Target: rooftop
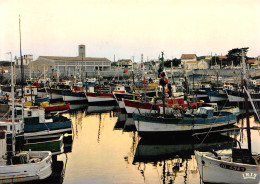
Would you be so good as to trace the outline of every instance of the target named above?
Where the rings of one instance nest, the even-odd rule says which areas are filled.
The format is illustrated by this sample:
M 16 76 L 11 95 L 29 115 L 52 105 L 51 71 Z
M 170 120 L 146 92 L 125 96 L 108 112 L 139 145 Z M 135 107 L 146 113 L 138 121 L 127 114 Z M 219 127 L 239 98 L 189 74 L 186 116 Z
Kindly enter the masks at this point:
M 196 54 L 182 54 L 181 59 L 195 59 L 196 58 Z
M 45 58 L 53 60 L 57 60 L 72 61 L 82 61 L 80 60 L 87 61 L 111 61 L 106 58 L 99 58 L 89 57 L 85 57 L 82 59 L 83 58 L 79 56 L 75 57 L 69 57 L 53 56 L 38 56 L 41 58 Z

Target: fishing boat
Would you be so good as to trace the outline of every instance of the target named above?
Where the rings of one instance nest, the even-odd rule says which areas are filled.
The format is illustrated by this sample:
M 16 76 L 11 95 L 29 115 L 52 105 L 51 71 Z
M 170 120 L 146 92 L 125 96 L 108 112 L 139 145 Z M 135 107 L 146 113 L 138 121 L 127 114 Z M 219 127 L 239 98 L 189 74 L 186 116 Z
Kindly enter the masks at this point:
M 27 107 L 22 109 L 22 107 L 16 107 L 15 110 L 17 115 L 16 119 L 22 119 L 23 117 L 24 127 L 24 135 L 25 139 L 27 137 L 43 135 L 48 134 L 48 135 L 55 134 L 71 133 L 72 129 L 72 127 L 71 120 L 63 116 L 58 113 L 51 118 L 45 118 L 45 112 L 44 108 L 39 107 L 35 106 L 30 106 L 32 107 Z
M 63 91 L 70 91 L 72 88 L 72 83 L 73 85 L 72 81 L 61 81 L 63 82 L 54 83 L 50 83 L 49 87 L 47 87 L 45 88 L 47 93 L 50 98 L 51 101 L 58 101 L 63 100 L 62 90 Z
M 109 92 L 105 92 L 100 85 L 99 85 L 98 89 L 93 86 L 91 86 L 89 87 L 87 92 L 86 93 L 87 98 L 89 103 L 112 102 L 113 102 L 117 99 L 115 99 L 113 93 Z M 114 91 L 112 91 L 116 93 L 120 93 L 124 94 L 126 92 L 124 86 L 120 85 L 116 86 Z
M 158 69 L 159 76 L 161 77 L 160 84 L 163 88 L 162 99 L 162 107 L 163 111 L 162 115 L 159 113 L 147 113 L 143 114 L 139 112 L 135 112 L 132 114 L 135 121 L 135 125 L 139 135 L 144 136 L 151 134 L 155 135 L 178 134 L 190 134 L 193 132 L 203 131 L 211 129 L 218 129 L 233 125 L 236 121 L 236 116 L 229 112 L 215 112 L 213 107 L 199 107 L 197 110 L 193 109 L 184 113 L 179 109 L 178 109 L 167 115 L 164 108 L 168 106 L 165 104 L 167 101 L 165 95 L 165 87 L 168 81 L 165 77 L 166 75 L 163 71 L 163 52 L 162 54 L 162 69 Z
M 236 184 L 240 183 L 247 184 L 259 184 L 260 178 L 260 155 L 252 155 L 252 160 L 248 155 L 248 149 L 233 149 L 231 154 L 216 154 L 208 152 L 201 152 L 197 151 L 195 152 L 200 173 L 203 182 L 216 183 Z
M 162 106 L 163 108 L 163 102 L 155 98 L 151 98 L 147 97 L 145 102 L 139 100 L 135 100 L 123 99 L 124 104 L 127 114 L 132 114 L 133 112 L 148 113 L 156 113 Z M 205 102 L 202 100 L 198 100 L 194 98 L 189 98 L 188 100 L 184 100 L 184 99 L 183 95 L 182 97 L 178 97 L 166 99 L 166 104 L 167 108 L 171 108 L 174 109 L 179 108 L 183 110 L 190 109 L 192 109 L 200 107 Z
M 45 109 L 45 112 L 49 112 L 60 111 L 69 110 L 70 108 L 70 103 L 63 103 L 65 102 L 61 103 L 51 103 L 46 102 L 42 103 L 39 105 Z
M 50 98 L 50 100 L 62 100 L 63 98 L 62 91 L 66 90 L 65 89 L 61 89 L 51 88 L 46 88 L 47 93 Z
M 43 136 L 38 136 L 30 137 L 26 139 L 24 144 L 23 145 L 23 150 L 26 151 L 30 151 L 28 150 L 35 151 L 49 151 L 54 155 L 60 154 L 64 152 L 64 147 L 63 138 L 64 138 L 63 134 L 57 134 L 59 135 Z
M 0 133 L 0 148 L 1 146 L 0 153 L 0 183 L 5 183 L 26 182 L 36 180 L 40 180 L 44 179 L 48 177 L 52 174 L 52 161 L 51 152 L 47 151 L 24 151 L 16 153 L 13 151 L 14 154 L 9 158 L 6 156 L 8 155 L 6 147 L 6 132 L 1 130 Z
M 123 99 L 130 100 L 138 100 L 136 99 L 141 97 L 139 96 L 141 95 L 132 93 L 127 93 L 113 92 L 114 97 L 120 109 L 125 110 L 125 103 L 124 105 Z
M 211 89 L 211 85 L 209 84 L 201 84 L 199 88 L 200 89 L 193 90 L 194 95 L 198 98 L 208 98 L 208 93 Z
M 208 95 L 210 102 L 217 102 L 224 101 L 228 99 L 226 92 L 223 90 L 214 90 L 216 91 L 212 91 L 208 92 Z
M 83 91 L 77 91 L 65 90 L 67 91 L 62 91 L 61 93 L 63 96 L 63 101 L 66 102 L 81 101 L 87 101 L 87 97 L 85 92 Z
M 139 134 L 144 136 L 151 134 L 157 135 L 162 134 L 182 133 L 180 134 L 186 133 L 190 133 L 209 130 L 210 129 L 218 129 L 230 126 L 236 123 L 236 116 L 229 112 L 214 112 L 214 108 L 210 107 L 200 107 L 197 111 L 193 111 L 193 113 L 182 114 L 180 111 L 177 111 L 170 116 L 169 117 L 156 114 L 141 114 L 133 113 L 133 117 L 135 121 L 135 125 L 137 130 Z
M 87 99 L 89 103 L 107 102 L 111 102 L 115 101 L 115 99 L 112 93 L 102 93 L 90 92 L 86 92 Z
M 252 153 L 251 138 L 251 129 L 249 120 L 248 99 L 251 99 L 249 93 L 246 88 L 246 80 L 245 71 L 244 69 L 244 81 L 243 79 L 244 86 L 243 90 L 246 95 L 244 97 L 244 101 L 246 109 L 246 116 L 247 124 L 246 122 L 247 138 L 247 148 L 242 148 L 239 143 L 239 147 L 234 147 L 231 153 L 220 153 L 212 152 L 214 153 L 204 152 L 195 151 L 198 166 L 201 178 L 205 182 L 213 183 L 234 184 L 242 183 L 245 184 L 259 184 L 260 180 L 260 153 Z M 242 49 L 242 61 L 245 70 L 245 60 L 243 56 L 244 50 Z

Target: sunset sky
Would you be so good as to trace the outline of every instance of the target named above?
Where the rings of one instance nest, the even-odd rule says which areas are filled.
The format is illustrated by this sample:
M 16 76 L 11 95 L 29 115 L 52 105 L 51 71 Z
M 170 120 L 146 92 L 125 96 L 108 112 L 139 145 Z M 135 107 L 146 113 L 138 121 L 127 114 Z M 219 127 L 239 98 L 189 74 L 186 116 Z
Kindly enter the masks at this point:
M 145 60 L 150 59 L 157 59 L 162 50 L 167 58 L 180 58 L 182 54 L 197 54 L 197 56 L 214 54 L 225 55 L 231 48 L 249 47 L 248 56 L 257 57 L 260 53 L 260 0 L 0 0 L 0 60 L 11 60 L 5 52 L 12 52 L 12 56 L 19 56 L 19 14 L 21 18 L 22 42 L 22 54 L 30 54 L 34 55 L 34 61 L 39 56 L 78 56 L 78 44 L 86 44 L 86 57 L 105 57 L 111 60 L 118 59 L 130 59 L 134 56 L 136 61 L 140 61 L 142 52 Z

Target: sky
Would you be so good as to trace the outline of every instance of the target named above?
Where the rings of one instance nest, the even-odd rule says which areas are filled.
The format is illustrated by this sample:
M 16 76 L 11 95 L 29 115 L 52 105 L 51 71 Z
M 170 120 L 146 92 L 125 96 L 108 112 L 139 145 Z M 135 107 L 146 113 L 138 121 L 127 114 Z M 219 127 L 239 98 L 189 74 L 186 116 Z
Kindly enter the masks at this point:
M 13 58 L 20 55 L 19 28 L 19 14 L 21 18 L 21 36 L 22 54 L 32 54 L 35 61 L 40 56 L 78 56 L 78 45 L 82 44 L 86 45 L 86 57 L 104 57 L 110 59 L 111 61 L 121 59 L 132 59 L 136 62 L 141 61 L 141 54 L 143 54 L 144 60 L 157 59 L 163 51 L 166 59 L 180 58 L 182 54 L 196 54 L 197 56 L 208 55 L 225 55 L 233 48 L 249 47 L 248 56 L 255 57 L 260 55 L 260 0 L 0 0 L 0 60 L 10 60 L 10 55 L 5 53 L 11 52 Z

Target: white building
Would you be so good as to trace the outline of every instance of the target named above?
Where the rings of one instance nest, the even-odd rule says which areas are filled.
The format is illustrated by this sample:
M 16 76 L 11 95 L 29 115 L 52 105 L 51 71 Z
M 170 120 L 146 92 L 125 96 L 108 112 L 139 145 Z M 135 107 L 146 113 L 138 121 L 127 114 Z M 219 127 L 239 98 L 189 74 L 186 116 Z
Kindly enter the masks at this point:
M 33 55 L 24 55 L 23 58 L 23 65 L 29 65 L 33 60 Z M 15 65 L 21 65 L 21 57 L 17 57 L 19 58 L 15 57 Z
M 53 66 L 55 70 L 59 70 L 61 72 L 73 72 L 86 71 L 84 72 L 93 71 L 110 71 L 111 69 L 111 61 L 106 58 L 102 58 L 82 57 L 75 57 L 47 56 L 39 56 L 38 60 L 42 61 L 51 62 L 53 63 Z
M 197 57 L 196 54 L 182 54 L 181 59 L 181 64 L 184 66 L 186 62 L 190 62 L 197 61 Z

